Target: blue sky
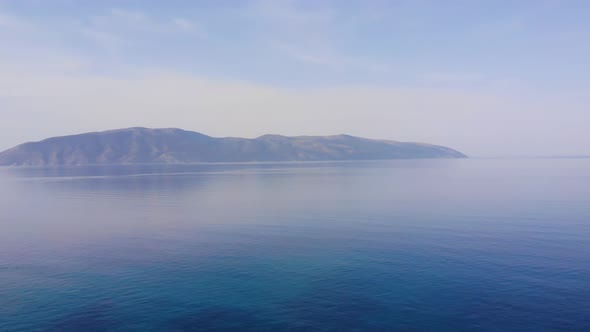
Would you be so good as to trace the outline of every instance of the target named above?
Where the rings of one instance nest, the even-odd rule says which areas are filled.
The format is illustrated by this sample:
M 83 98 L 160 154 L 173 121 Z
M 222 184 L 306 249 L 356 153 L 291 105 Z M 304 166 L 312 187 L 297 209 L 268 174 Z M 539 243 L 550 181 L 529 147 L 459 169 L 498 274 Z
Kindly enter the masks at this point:
M 447 144 L 472 155 L 590 154 L 589 113 L 590 1 L 385 1 L 294 1 L 270 0 L 240 1 L 113 1 L 36 0 L 0 1 L 0 114 L 4 120 L 0 126 L 0 149 L 48 136 L 129 126 L 180 127 L 217 136 L 255 136 L 270 132 L 290 135 L 346 133 L 371 137 Z

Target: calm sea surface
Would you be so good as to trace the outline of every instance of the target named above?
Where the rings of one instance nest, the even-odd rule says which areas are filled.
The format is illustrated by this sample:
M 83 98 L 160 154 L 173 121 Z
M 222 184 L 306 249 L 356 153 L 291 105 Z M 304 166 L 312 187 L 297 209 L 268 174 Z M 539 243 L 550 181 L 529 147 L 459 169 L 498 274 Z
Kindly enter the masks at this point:
M 330 163 L 104 166 L 55 168 L 0 168 L 0 331 L 480 331 L 590 331 L 590 159 L 542 159 L 468 160 L 418 160 Z

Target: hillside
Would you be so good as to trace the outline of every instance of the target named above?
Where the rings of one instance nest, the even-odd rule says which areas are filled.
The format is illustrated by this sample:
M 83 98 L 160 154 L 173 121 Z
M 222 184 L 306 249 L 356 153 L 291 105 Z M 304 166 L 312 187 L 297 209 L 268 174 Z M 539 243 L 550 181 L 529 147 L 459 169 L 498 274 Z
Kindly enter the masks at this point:
M 465 158 L 464 154 L 446 147 L 428 144 L 368 139 L 346 135 L 324 136 L 303 136 L 289 137 L 277 135 L 265 135 L 254 139 L 236 138 L 215 138 L 200 133 L 171 128 L 167 129 L 130 128 L 50 138 L 37 142 L 25 143 L 0 153 L 0 165 L 58 166 L 62 165 L 108 164 L 159 163 L 232 162 L 269 161 L 302 161 L 347 160 L 396 159 L 413 158 Z

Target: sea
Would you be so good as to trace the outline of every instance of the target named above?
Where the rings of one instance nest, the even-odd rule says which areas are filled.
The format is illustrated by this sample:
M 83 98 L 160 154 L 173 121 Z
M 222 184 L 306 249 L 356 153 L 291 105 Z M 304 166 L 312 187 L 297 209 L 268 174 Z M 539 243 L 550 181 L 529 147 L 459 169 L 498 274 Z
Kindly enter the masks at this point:
M 590 159 L 544 158 L 484 159 L 473 158 L 343 162 L 269 163 L 166 165 L 112 165 L 45 168 L 35 167 L 0 167 L 0 331 L 245 331 L 432 331 L 441 332 L 482 331 L 497 332 L 590 331 Z

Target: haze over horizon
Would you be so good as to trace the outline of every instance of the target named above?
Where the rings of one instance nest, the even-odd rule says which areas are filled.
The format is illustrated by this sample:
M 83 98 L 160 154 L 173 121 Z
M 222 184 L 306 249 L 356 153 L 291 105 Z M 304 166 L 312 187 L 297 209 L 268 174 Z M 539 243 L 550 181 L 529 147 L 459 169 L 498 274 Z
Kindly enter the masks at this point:
M 583 1 L 411 1 L 235 1 L 230 4 L 213 1 L 124 1 L 77 2 L 61 0 L 50 1 L 0 1 L 0 151 L 25 142 L 57 136 L 130 127 L 176 127 L 218 137 L 255 137 L 266 134 L 279 134 L 287 136 L 345 134 L 370 138 L 438 144 L 454 148 L 472 156 L 590 155 L 590 130 L 588 59 L 590 55 L 590 3 Z

